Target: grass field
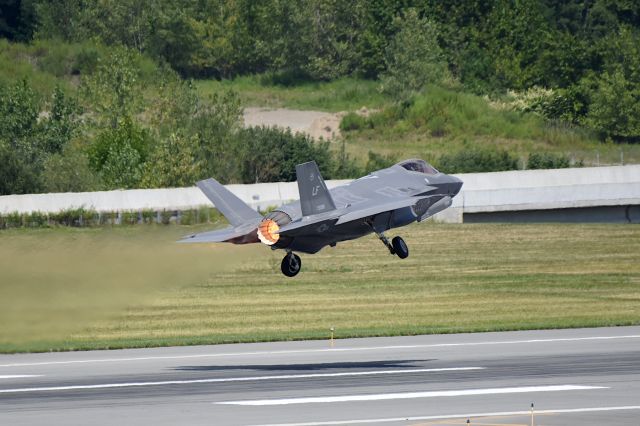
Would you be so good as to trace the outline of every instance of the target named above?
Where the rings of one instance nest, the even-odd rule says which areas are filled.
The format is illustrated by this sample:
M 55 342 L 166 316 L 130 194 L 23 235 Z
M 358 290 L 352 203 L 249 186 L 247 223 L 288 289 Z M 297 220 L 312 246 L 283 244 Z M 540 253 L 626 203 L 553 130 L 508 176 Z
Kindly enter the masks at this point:
M 278 270 L 282 252 L 272 252 L 262 246 L 202 246 L 173 244 L 173 239 L 194 229 L 182 227 L 133 227 L 80 230 L 64 229 L 0 232 L 0 348 L 1 352 L 109 348 L 327 338 L 330 327 L 335 327 L 337 337 L 370 336 L 640 324 L 640 227 L 629 225 L 462 225 L 422 224 L 398 230 L 410 246 L 411 256 L 404 261 L 391 256 L 373 236 L 325 249 L 315 256 L 303 256 L 303 272 L 293 280 L 283 277 Z

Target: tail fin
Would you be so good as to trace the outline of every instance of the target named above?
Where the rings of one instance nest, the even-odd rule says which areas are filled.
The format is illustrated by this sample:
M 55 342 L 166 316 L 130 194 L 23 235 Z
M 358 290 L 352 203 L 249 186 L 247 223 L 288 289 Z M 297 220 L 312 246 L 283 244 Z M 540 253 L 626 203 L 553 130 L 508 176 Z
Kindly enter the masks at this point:
M 212 201 L 214 205 L 234 227 L 250 222 L 259 222 L 263 217 L 246 204 L 213 178 L 205 180 L 200 181 L 196 184 L 210 201 Z
M 296 170 L 297 180 L 300 197 L 301 208 L 303 216 L 308 216 L 337 209 L 322 177 L 315 161 L 304 163 L 296 166 Z

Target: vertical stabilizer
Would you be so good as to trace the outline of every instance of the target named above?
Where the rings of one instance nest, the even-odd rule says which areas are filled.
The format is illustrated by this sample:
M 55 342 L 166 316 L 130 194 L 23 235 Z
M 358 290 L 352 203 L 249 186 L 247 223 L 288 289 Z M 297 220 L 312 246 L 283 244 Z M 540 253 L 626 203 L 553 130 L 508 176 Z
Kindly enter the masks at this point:
M 263 217 L 241 200 L 213 178 L 200 181 L 195 184 L 225 217 L 231 225 L 236 227 L 248 223 L 254 222 L 257 224 Z
M 322 177 L 315 161 L 311 161 L 296 166 L 296 170 L 297 180 L 300 197 L 301 208 L 303 216 L 308 216 L 334 210 L 336 208 L 334 203 Z

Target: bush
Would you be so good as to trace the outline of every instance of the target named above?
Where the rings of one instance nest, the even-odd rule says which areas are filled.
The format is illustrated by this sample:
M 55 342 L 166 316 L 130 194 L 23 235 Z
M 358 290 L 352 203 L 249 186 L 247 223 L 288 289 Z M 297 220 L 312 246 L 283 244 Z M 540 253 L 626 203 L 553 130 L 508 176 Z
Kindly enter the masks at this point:
M 354 112 L 348 112 L 342 119 L 340 123 L 340 130 L 345 132 L 350 131 L 363 129 L 366 127 L 370 127 L 367 118 L 364 117 Z
M 93 217 L 98 214 L 92 210 L 86 210 L 82 207 L 77 209 L 71 209 L 65 210 L 55 213 L 49 214 L 49 220 L 54 224 L 65 226 L 80 227 L 90 225 L 93 221 Z
M 561 154 L 556 154 L 548 152 L 544 153 L 530 153 L 527 163 L 527 169 L 552 169 L 567 168 L 571 167 L 570 158 L 566 156 Z
M 24 226 L 29 227 L 39 228 L 48 226 L 48 215 L 44 213 L 38 212 L 31 212 L 33 213 L 23 215 Z
M 455 154 L 445 154 L 441 156 L 437 162 L 438 168 L 445 173 L 468 173 L 489 172 L 511 170 L 517 170 L 518 159 L 514 156 L 504 150 L 494 150 L 473 148 L 473 149 L 461 151 Z
M 21 214 L 16 212 L 12 212 L 14 213 L 10 213 L 4 217 L 4 226 L 7 228 L 18 228 L 23 226 L 23 219 Z
M 182 211 L 179 216 L 179 223 L 182 225 L 192 225 L 197 223 L 197 211 L 191 210 L 185 210 L 187 211 Z
M 368 160 L 365 167 L 365 174 L 368 174 L 374 171 L 390 167 L 397 162 L 396 158 L 390 155 L 384 156 L 371 151 L 368 151 Z
M 243 182 L 248 183 L 287 181 L 296 181 L 295 165 L 313 160 L 317 162 L 324 179 L 331 179 L 333 170 L 333 159 L 328 142 L 315 143 L 311 137 L 301 133 L 294 134 L 288 129 L 284 130 L 276 127 L 259 126 L 242 129 L 239 133 L 239 142 L 241 176 Z

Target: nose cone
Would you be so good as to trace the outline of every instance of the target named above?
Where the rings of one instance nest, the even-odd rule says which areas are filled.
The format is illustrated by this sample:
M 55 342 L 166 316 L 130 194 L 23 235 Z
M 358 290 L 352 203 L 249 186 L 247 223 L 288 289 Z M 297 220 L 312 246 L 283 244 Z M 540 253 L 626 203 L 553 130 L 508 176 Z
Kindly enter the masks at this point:
M 451 190 L 452 196 L 453 196 L 457 195 L 460 191 L 463 184 L 463 181 L 458 178 L 454 176 L 450 176 L 451 182 Z

